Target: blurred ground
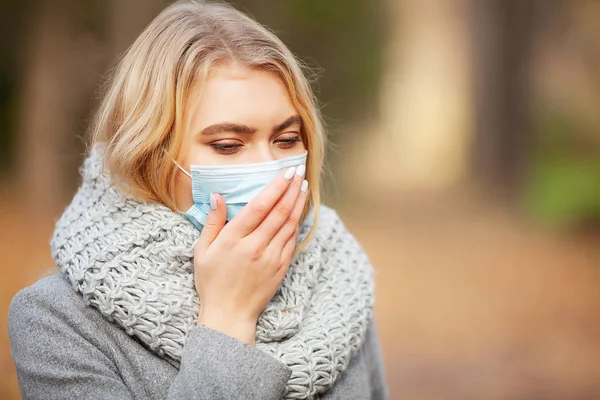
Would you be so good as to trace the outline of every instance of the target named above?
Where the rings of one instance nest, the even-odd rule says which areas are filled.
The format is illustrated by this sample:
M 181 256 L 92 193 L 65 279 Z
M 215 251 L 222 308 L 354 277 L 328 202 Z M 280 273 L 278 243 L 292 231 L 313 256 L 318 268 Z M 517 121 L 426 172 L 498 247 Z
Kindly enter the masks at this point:
M 377 315 L 392 399 L 491 399 L 600 399 L 600 294 L 600 238 L 592 233 L 574 232 L 567 235 L 533 227 L 507 212 L 507 207 L 464 190 L 437 196 L 397 193 L 387 199 L 358 201 L 339 209 L 339 213 L 366 249 L 377 269 Z M 29 210 L 23 209 L 6 194 L 0 197 L 0 246 L 5 274 L 0 284 L 2 318 L 5 322 L 8 305 L 17 288 L 30 284 L 51 265 L 48 242 L 53 226 L 53 216 L 31 218 Z M 8 350 L 6 326 L 2 323 L 0 335 L 0 373 L 3 377 L 0 399 L 19 399 L 15 372 Z
M 568 236 L 532 227 L 506 212 L 507 207 L 476 195 L 458 191 L 436 198 L 399 192 L 388 202 L 365 201 L 339 211 L 351 229 L 363 244 L 378 270 L 377 315 L 386 361 L 389 384 L 394 399 L 600 399 L 600 359 L 600 297 L 597 290 L 600 279 L 600 239 L 592 232 L 573 232 Z

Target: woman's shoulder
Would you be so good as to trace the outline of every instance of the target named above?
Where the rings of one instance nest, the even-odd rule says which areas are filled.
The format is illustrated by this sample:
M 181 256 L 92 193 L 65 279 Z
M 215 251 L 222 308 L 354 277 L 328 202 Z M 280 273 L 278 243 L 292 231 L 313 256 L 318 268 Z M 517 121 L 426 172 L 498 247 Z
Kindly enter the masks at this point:
M 70 303 L 74 301 L 77 294 L 72 287 L 62 272 L 58 271 L 50 275 L 43 277 L 32 284 L 23 288 L 16 293 L 11 302 L 10 308 L 23 306 L 27 306 L 33 304 L 46 304 L 51 303 L 64 305 L 66 303 Z
M 9 327 L 23 323 L 31 324 L 60 320 L 66 321 L 81 320 L 84 315 L 88 313 L 88 309 L 81 295 L 75 291 L 71 284 L 63 273 L 59 271 L 43 278 L 17 292 L 10 303 L 8 317 Z

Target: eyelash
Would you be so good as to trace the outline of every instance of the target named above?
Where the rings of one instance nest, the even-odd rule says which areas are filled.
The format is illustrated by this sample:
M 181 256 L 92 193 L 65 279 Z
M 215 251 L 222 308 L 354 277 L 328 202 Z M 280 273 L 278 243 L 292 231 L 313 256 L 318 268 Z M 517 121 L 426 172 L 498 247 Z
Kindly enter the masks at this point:
M 288 147 L 285 148 L 290 148 L 294 146 L 296 143 L 301 142 L 301 138 L 298 136 L 295 137 L 286 139 L 278 140 L 276 140 L 275 143 L 283 143 L 287 145 Z
M 236 150 L 244 145 L 240 144 L 225 144 L 213 143 L 209 145 L 217 152 L 221 154 L 228 155 L 234 154 L 238 151 Z M 284 144 L 283 149 L 289 149 L 295 146 L 297 143 L 302 141 L 300 137 L 298 136 L 291 138 L 287 139 L 277 140 L 273 143 L 280 144 Z

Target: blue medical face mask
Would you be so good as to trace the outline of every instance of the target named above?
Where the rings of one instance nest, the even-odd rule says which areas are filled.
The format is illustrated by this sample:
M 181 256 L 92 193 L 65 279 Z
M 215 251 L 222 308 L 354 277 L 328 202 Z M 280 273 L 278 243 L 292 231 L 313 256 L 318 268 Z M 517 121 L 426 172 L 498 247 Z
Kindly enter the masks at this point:
M 202 230 L 210 210 L 210 193 L 219 193 L 227 205 L 227 222 L 236 216 L 245 205 L 249 202 L 280 173 L 288 168 L 306 164 L 307 152 L 303 154 L 266 162 L 232 165 L 207 166 L 191 165 L 189 173 L 176 162 L 177 166 L 192 179 L 192 193 L 194 204 L 185 212 L 179 212 L 190 220 L 198 230 Z

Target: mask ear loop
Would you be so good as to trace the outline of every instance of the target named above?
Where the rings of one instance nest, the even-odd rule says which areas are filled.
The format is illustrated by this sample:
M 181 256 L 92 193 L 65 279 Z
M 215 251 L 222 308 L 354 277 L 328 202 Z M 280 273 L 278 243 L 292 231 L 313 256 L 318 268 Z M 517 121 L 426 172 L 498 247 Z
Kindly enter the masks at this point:
M 171 160 L 174 162 L 179 169 L 189 177 L 192 178 L 191 174 L 184 169 L 175 159 Z M 163 148 L 163 151 L 167 154 L 168 154 L 166 150 L 166 149 Z
M 175 159 L 172 159 L 172 160 L 180 170 L 191 178 L 191 174 L 186 171 Z M 164 147 L 162 149 L 168 156 L 168 153 Z M 197 242 L 194 242 L 194 246 L 191 248 L 194 248 L 196 243 Z M 177 211 L 181 213 L 181 211 L 177 209 Z

